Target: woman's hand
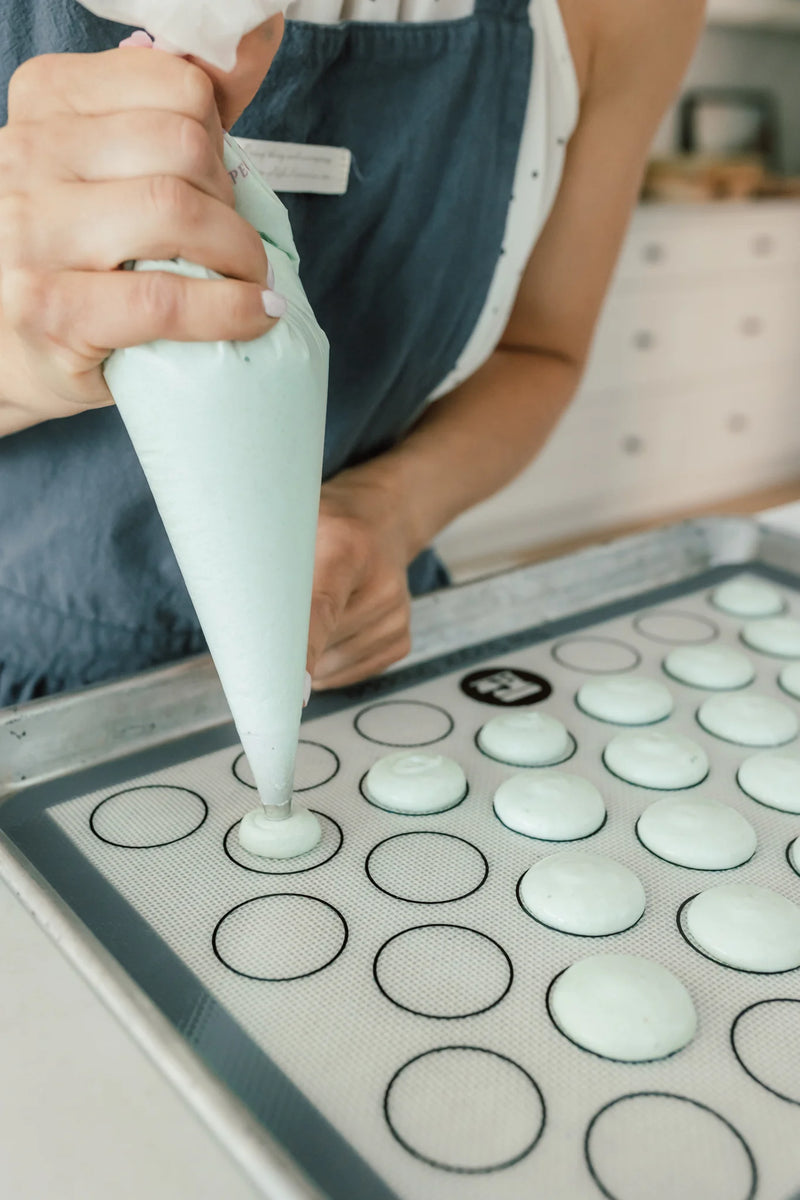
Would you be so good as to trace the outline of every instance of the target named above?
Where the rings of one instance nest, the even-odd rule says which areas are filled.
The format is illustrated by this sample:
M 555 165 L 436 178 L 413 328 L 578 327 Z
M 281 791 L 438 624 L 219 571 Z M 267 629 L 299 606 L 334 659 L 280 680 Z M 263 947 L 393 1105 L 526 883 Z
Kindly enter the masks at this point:
M 0 390 L 0 434 L 112 402 L 100 366 L 113 349 L 165 338 L 184 341 L 249 340 L 266 332 L 274 322 L 266 315 L 262 293 L 267 287 L 268 264 L 260 237 L 233 209 L 233 188 L 222 162 L 222 127 L 217 106 L 224 86 L 196 64 L 165 53 L 128 48 L 90 55 L 47 55 L 27 61 L 15 72 L 9 88 L 9 123 L 0 132 L 0 353 L 4 365 Z M 183 257 L 227 276 L 220 282 L 187 279 L 173 274 L 116 270 L 126 260 Z M 277 47 L 263 39 L 265 72 Z
M 399 497 L 382 473 L 379 459 L 363 467 L 347 470 L 322 486 L 309 640 L 308 666 L 316 690 L 346 686 L 387 668 L 410 651 L 410 599 L 405 569 L 416 552 L 406 527 Z

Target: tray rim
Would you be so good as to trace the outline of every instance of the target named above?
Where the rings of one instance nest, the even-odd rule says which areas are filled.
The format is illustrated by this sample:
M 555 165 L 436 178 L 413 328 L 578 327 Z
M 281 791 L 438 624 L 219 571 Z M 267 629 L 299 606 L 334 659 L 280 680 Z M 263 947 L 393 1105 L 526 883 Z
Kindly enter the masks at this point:
M 561 615 L 621 598 L 653 585 L 688 578 L 692 571 L 681 572 L 681 565 L 699 571 L 713 565 L 766 561 L 800 570 L 800 538 L 761 524 L 752 518 L 716 517 L 691 520 L 588 547 L 581 551 L 464 583 L 415 599 L 412 604 L 412 653 L 389 670 L 392 675 L 450 651 L 457 651 L 536 624 L 537 608 L 544 624 L 564 587 L 566 574 L 571 582 L 584 577 L 592 579 L 591 605 L 582 594 L 572 607 L 557 609 Z M 230 723 L 232 718 L 209 654 L 202 654 L 168 666 L 153 668 L 130 677 L 0 709 L 0 803 L 33 786 L 161 744 Z M 659 551 L 669 545 L 674 561 L 666 556 L 664 573 L 655 582 L 636 577 L 621 585 L 615 579 L 614 567 L 620 558 L 640 564 L 642 572 L 659 560 Z M 369 683 L 340 692 L 341 702 L 327 692 L 322 704 L 314 697 L 306 714 L 311 718 L 358 702 L 360 695 L 369 695 Z

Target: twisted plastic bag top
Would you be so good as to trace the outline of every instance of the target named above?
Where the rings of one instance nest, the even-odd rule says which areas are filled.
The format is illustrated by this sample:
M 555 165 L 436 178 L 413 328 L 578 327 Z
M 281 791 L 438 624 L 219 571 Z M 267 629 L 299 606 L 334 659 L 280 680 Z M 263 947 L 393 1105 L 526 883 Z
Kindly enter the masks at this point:
M 81 0 L 84 6 L 98 16 L 146 30 L 154 37 L 157 48 L 169 52 L 196 56 L 227 72 L 235 67 L 237 47 L 242 37 L 271 17 L 285 10 L 288 0 Z

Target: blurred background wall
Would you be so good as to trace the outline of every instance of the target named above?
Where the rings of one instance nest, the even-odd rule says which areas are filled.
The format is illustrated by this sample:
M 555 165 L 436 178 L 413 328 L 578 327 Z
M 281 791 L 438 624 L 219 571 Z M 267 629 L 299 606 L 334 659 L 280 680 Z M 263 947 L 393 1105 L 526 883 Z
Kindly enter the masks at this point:
M 574 403 L 540 458 L 501 494 L 456 521 L 439 539 L 439 549 L 459 580 L 523 562 L 594 537 L 710 510 L 747 511 L 800 496 L 800 0 L 712 0 L 708 26 L 687 74 L 681 98 L 656 135 L 643 203 L 636 210 L 597 332 L 589 366 Z

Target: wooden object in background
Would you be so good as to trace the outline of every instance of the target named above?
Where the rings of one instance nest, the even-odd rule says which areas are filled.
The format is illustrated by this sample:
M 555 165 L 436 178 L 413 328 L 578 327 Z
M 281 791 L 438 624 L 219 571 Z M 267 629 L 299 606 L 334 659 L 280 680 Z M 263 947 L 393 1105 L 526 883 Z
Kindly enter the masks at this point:
M 757 158 L 718 158 L 692 154 L 656 159 L 648 164 L 642 190 L 643 199 L 658 202 L 685 202 L 704 203 L 720 200 L 746 200 L 760 195 L 767 186 L 769 177 L 763 162 Z

